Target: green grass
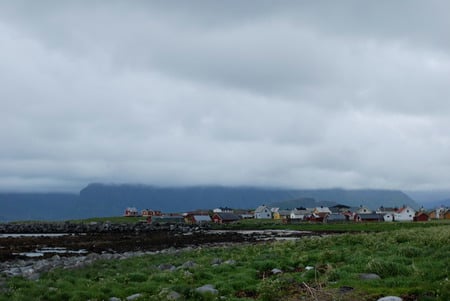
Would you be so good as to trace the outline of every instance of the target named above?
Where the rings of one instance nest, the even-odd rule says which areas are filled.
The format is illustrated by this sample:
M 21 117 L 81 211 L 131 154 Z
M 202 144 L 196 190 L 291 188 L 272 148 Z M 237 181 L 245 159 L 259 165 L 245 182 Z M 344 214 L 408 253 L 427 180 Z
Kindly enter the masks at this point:
M 426 222 L 376 222 L 358 223 L 354 222 L 340 223 L 328 223 L 330 224 L 304 222 L 296 224 L 283 224 L 281 220 L 263 220 L 247 219 L 235 223 L 222 225 L 213 225 L 213 227 L 218 229 L 241 230 L 253 230 L 276 229 L 286 229 L 293 230 L 314 231 L 351 232 L 373 232 L 396 231 L 400 229 L 406 229 L 425 228 L 446 225 L 450 226 L 450 220 L 438 220 Z
M 119 216 L 115 216 L 113 217 L 95 217 L 86 219 L 74 220 L 69 220 L 69 222 L 76 223 L 82 223 L 99 222 L 106 223 L 104 222 L 117 223 L 133 223 L 146 221 L 146 217 L 131 217 Z
M 428 223 L 407 224 L 416 226 L 389 226 L 386 231 L 379 230 L 368 233 L 349 233 L 319 238 L 315 237 L 285 242 L 268 242 L 250 245 L 236 245 L 228 247 L 201 248 L 173 253 L 164 253 L 123 260 L 98 261 L 89 267 L 73 270 L 56 270 L 43 275 L 38 281 L 31 281 L 20 278 L 9 279 L 7 283 L 9 290 L 0 295 L 0 300 L 107 300 L 113 296 L 123 298 L 136 293 L 143 293 L 141 300 L 163 300 L 168 291 L 175 290 L 187 300 L 373 300 L 386 295 L 395 295 L 418 300 L 450 300 L 449 262 L 450 254 L 450 224 L 438 223 L 428 227 Z M 219 291 L 219 296 L 201 296 L 194 289 L 205 284 L 214 284 Z M 187 268 L 179 268 L 172 272 L 158 270 L 159 264 L 171 264 L 177 267 L 188 261 L 194 261 L 197 265 Z M 380 280 L 364 281 L 359 279 L 360 273 L 375 273 L 381 276 Z M 211 264 L 215 258 L 235 261 L 235 264 L 222 264 L 215 266 Z M 344 286 L 354 289 L 343 295 L 337 291 Z M 269 272 L 274 268 L 283 269 L 283 274 L 273 275 Z

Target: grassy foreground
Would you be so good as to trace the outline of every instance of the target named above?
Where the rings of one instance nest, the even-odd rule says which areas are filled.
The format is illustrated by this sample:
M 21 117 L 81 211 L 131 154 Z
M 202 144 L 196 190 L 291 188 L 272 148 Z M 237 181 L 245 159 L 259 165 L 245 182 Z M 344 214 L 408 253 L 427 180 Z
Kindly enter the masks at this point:
M 58 270 L 45 274 L 37 281 L 14 278 L 7 280 L 8 291 L 1 293 L 0 300 L 107 300 L 112 297 L 124 298 L 137 293 L 143 294 L 139 300 L 165 300 L 169 292 L 175 291 L 181 295 L 181 300 L 364 300 L 373 300 L 386 295 L 400 296 L 407 300 L 450 300 L 449 262 L 450 258 L 450 226 L 445 224 L 432 227 L 419 227 L 361 234 L 343 234 L 319 238 L 305 238 L 297 241 L 269 242 L 260 244 L 225 247 L 204 248 L 161 254 L 149 255 L 123 260 L 98 261 L 89 267 L 75 270 Z M 194 289 L 206 284 L 213 284 L 218 291 L 218 295 L 201 295 Z M 360 273 L 375 273 L 381 276 L 380 280 L 360 280 Z M 179 268 L 172 271 L 159 269 L 160 264 L 173 265 Z M 282 270 L 278 275 L 271 272 L 274 268 Z

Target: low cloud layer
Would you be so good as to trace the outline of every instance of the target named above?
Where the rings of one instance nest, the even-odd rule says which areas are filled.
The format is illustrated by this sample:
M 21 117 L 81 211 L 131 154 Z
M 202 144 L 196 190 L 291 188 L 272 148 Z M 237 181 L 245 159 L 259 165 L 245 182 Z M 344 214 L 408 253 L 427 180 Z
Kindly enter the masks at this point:
M 372 2 L 350 1 L 311 3 L 251 1 L 199 1 L 176 3 L 165 1 L 16 1 L 0 3 L 0 105 L 0 191 L 77 191 L 90 182 L 140 183 L 162 185 L 248 185 L 305 188 L 343 187 L 347 188 L 450 189 L 450 118 L 450 43 L 449 4 L 444 1 L 382 1 Z

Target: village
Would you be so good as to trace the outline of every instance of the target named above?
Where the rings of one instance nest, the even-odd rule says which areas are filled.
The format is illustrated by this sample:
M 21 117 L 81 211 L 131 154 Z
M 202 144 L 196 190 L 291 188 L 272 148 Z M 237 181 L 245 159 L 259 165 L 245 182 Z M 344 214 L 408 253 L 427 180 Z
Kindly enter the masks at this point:
M 372 210 L 364 206 L 354 207 L 339 204 L 331 207 L 321 206 L 313 208 L 306 208 L 302 207 L 291 209 L 283 209 L 262 205 L 253 210 L 238 209 L 234 209 L 226 207 L 221 207 L 210 210 L 198 210 L 182 213 L 164 213 L 158 210 L 144 209 L 140 211 L 134 207 L 129 207 L 124 210 L 124 217 L 141 217 L 146 219 L 147 223 L 182 223 L 193 224 L 212 223 L 223 224 L 236 222 L 245 219 L 268 220 L 276 220 L 285 223 L 300 223 L 304 222 L 317 223 L 374 222 L 424 222 L 433 220 L 450 219 L 450 208 L 442 206 L 432 210 L 426 210 L 423 208 L 416 210 L 409 206 L 393 207 L 381 207 L 375 210 Z

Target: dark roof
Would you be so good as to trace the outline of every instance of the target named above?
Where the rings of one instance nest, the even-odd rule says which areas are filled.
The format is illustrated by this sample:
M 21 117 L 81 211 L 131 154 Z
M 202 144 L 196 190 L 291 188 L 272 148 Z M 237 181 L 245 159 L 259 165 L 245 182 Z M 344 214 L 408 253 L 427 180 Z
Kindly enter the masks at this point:
M 234 220 L 239 220 L 240 218 L 239 216 L 233 213 L 224 212 L 220 212 L 215 214 L 216 215 L 220 217 L 220 219 L 225 220 L 229 220 L 227 221 Z
M 326 217 L 326 219 L 329 221 L 345 221 L 347 219 L 345 215 L 339 214 L 331 214 Z
M 382 214 L 360 214 L 357 216 L 359 216 L 361 220 L 384 220 Z

